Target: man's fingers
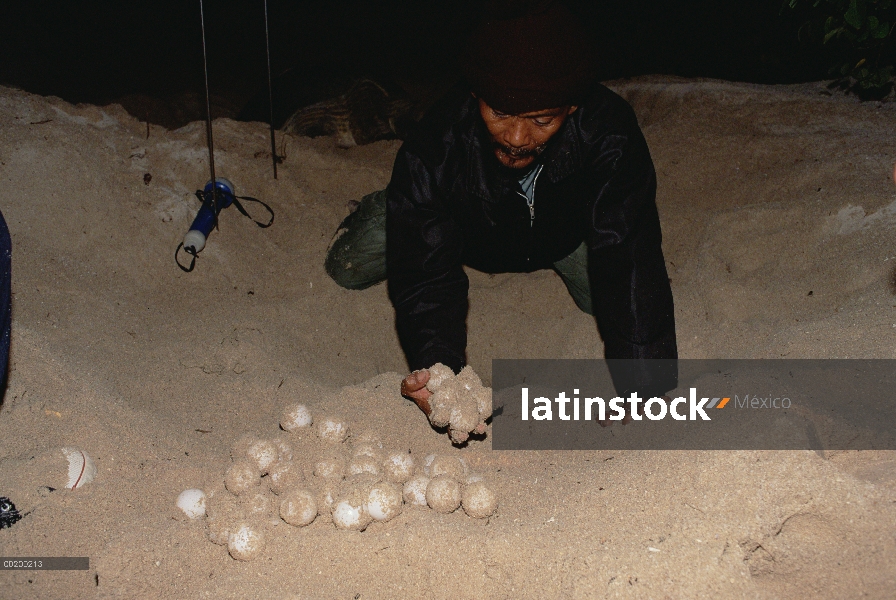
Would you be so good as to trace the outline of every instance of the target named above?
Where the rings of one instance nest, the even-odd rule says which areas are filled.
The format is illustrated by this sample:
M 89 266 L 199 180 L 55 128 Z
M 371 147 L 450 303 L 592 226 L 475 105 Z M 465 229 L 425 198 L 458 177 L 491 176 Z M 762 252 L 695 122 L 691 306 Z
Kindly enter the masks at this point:
M 430 391 L 424 387 L 413 392 L 404 393 L 404 396 L 410 399 L 428 416 L 430 415 L 432 409 L 428 399 L 433 395 Z
M 423 369 L 410 374 L 402 381 L 401 388 L 401 394 L 415 402 L 422 411 L 428 416 L 432 410 L 428 400 L 432 394 L 425 386 L 429 379 L 429 374 L 427 370 Z
M 429 379 L 429 374 L 427 370 L 423 369 L 423 370 L 414 371 L 404 379 L 401 386 L 402 394 L 408 395 L 424 388 Z
M 423 388 L 410 392 L 405 395 L 415 400 L 426 401 L 432 396 L 432 392 L 424 387 Z
M 417 373 L 415 372 L 408 375 L 402 382 L 401 387 L 401 391 L 403 395 L 407 395 L 414 392 L 418 390 L 422 387 L 418 382 L 417 377 Z
M 416 381 L 419 385 L 421 387 L 425 386 L 428 382 L 430 378 L 430 372 L 426 369 L 420 369 L 411 374 L 414 375 Z

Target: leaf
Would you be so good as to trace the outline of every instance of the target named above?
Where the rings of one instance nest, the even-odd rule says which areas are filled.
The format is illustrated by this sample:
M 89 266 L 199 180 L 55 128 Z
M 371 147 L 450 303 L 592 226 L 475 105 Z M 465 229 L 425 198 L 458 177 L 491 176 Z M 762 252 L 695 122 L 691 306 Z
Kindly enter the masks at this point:
M 879 23 L 876 28 L 872 32 L 872 36 L 877 39 L 882 39 L 888 37 L 890 27 L 888 23 L 884 21 Z
M 826 34 L 824 38 L 824 42 L 822 43 L 826 43 L 831 39 L 839 34 L 839 33 L 843 31 L 843 28 L 840 28 L 833 30 Z
M 877 28 L 879 22 L 878 18 L 872 15 L 868 17 L 867 22 L 867 23 L 869 30 L 873 30 Z
M 850 5 L 844 16 L 844 20 L 851 26 L 856 29 L 860 29 L 862 27 L 864 19 L 860 11 L 858 4 L 859 0 L 851 0 Z M 864 1 L 863 4 L 863 9 L 864 7 Z
M 893 67 L 886 67 L 888 68 L 877 69 L 873 71 L 864 73 L 859 77 L 857 78 L 861 89 L 870 90 L 885 88 L 890 82 L 892 78 L 891 71 Z

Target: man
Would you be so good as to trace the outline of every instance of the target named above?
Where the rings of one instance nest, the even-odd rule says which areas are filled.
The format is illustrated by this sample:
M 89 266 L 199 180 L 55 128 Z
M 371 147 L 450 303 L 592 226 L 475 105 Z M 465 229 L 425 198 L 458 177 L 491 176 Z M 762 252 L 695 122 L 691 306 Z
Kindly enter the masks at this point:
M 388 189 L 365 197 L 357 211 L 345 220 L 327 258 L 327 271 L 342 286 L 359 290 L 387 278 L 399 337 L 413 372 L 402 382 L 401 391 L 429 415 L 428 367 L 440 362 L 459 372 L 465 363 L 468 282 L 463 265 L 487 272 L 527 272 L 548 268 L 556 269 L 580 310 L 595 316 L 604 341 L 606 358 L 677 359 L 672 295 L 661 248 L 661 232 L 655 201 L 656 179 L 648 149 L 630 106 L 610 90 L 592 81 L 588 42 L 571 14 L 556 2 L 497 2 L 469 43 L 465 66 L 469 86 L 455 89 L 435 105 L 399 150 Z M 649 390 L 659 396 L 670 388 Z

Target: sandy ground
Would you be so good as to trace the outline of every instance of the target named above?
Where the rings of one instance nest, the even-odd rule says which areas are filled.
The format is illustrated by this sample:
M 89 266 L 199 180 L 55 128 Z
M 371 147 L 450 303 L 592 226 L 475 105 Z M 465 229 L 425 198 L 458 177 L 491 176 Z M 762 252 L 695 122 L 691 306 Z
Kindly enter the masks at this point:
M 286 161 L 273 181 L 265 125 L 215 121 L 217 169 L 243 193 L 264 199 L 277 211 L 274 227 L 262 231 L 230 208 L 190 275 L 178 270 L 172 257 L 198 206 L 191 193 L 208 178 L 203 123 L 169 131 L 137 121 L 118 107 L 77 106 L 0 87 L 0 204 L 13 238 L 14 304 L 10 383 L 0 413 L 0 491 L 31 513 L 13 527 L 0 531 L 0 556 L 90 556 L 89 572 L 0 572 L 0 597 L 433 598 L 625 597 L 640 598 L 887 598 L 896 588 L 896 456 L 887 452 L 491 452 L 488 439 L 456 450 L 396 390 L 406 368 L 393 327 L 393 313 L 382 285 L 357 293 L 337 288 L 321 268 L 326 248 L 350 201 L 386 185 L 397 141 L 340 151 L 329 139 L 281 138 Z M 826 93 L 823 84 L 772 87 L 712 81 L 649 78 L 612 84 L 635 106 L 657 166 L 665 251 L 675 296 L 681 357 L 895 358 L 896 187 L 890 179 L 896 154 L 896 104 L 866 104 Z M 415 507 L 362 533 L 341 531 L 322 521 L 300 530 L 284 524 L 271 529 L 263 558 L 240 563 L 206 539 L 204 524 L 175 519 L 173 505 L 181 489 L 220 487 L 232 444 L 241 434 L 277 435 L 280 410 L 296 400 L 377 431 L 388 447 L 463 456 L 498 491 L 499 512 L 487 521 Z M 488 383 L 492 357 L 588 358 L 602 353 L 592 320 L 578 311 L 553 272 L 489 276 L 471 271 L 470 362 Z M 64 446 L 78 446 L 96 459 L 98 478 L 82 489 L 38 495 L 19 476 L 30 457 Z M 335 406 L 331 393 L 349 385 L 348 402 Z

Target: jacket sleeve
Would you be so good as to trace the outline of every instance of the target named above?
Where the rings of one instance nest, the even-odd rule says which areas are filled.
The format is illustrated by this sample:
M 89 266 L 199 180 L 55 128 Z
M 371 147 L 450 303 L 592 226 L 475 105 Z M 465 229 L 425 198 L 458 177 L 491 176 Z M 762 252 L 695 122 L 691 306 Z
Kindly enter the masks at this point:
M 457 372 L 464 366 L 467 340 L 466 322 L 469 284 L 462 266 L 463 236 L 461 230 L 449 214 L 435 185 L 433 175 L 421 159 L 408 150 L 406 144 L 397 154 L 387 198 L 387 272 L 389 295 L 395 309 L 397 332 L 411 369 L 428 368 L 439 361 Z
M 596 196 L 590 205 L 589 252 L 589 275 L 595 316 L 605 344 L 605 358 L 610 359 L 677 359 L 673 298 L 661 246 L 662 237 L 656 203 L 656 176 L 646 143 L 637 125 L 629 136 L 609 136 L 593 165 Z

